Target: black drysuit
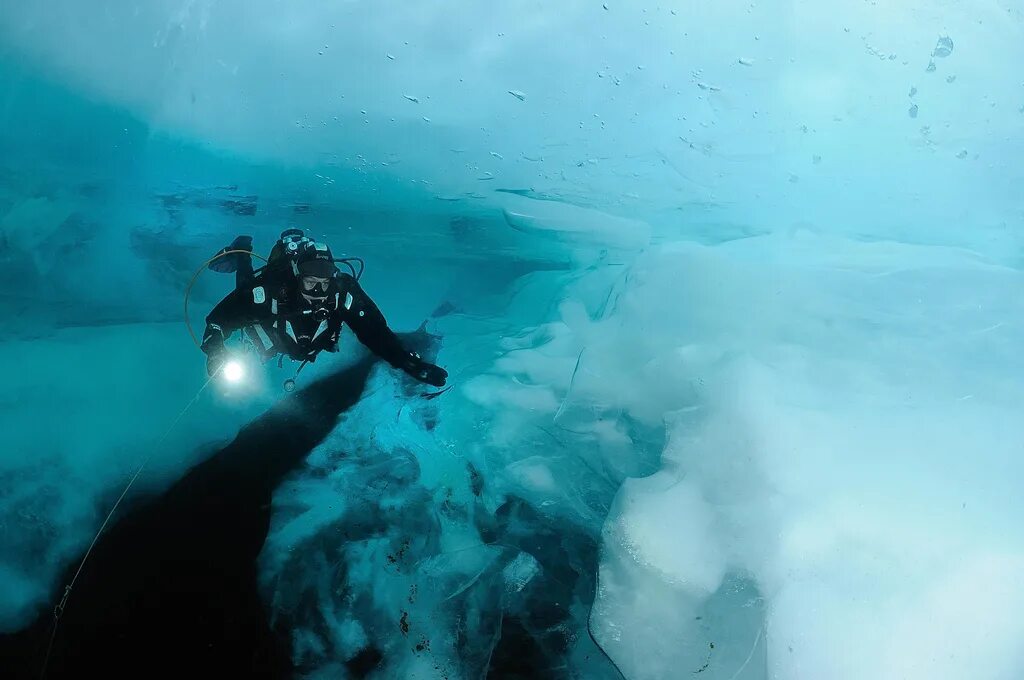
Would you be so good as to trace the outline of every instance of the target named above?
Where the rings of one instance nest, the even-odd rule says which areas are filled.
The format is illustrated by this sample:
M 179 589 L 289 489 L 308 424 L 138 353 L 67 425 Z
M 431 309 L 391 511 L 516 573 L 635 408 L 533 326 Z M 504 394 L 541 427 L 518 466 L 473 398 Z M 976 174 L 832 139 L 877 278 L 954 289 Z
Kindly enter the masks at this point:
M 337 351 L 339 339 L 345 324 L 351 329 L 362 344 L 393 366 L 406 372 L 421 381 L 440 386 L 444 384 L 447 373 L 442 369 L 422 360 L 418 354 L 406 350 L 388 325 L 382 313 L 351 275 L 339 272 L 332 279 L 322 303 L 310 304 L 299 294 L 297 279 L 285 275 L 280 282 L 265 273 L 259 276 L 243 281 L 207 315 L 202 350 L 213 360 L 224 355 L 224 341 L 234 332 L 242 328 L 266 360 L 278 354 L 285 354 L 293 359 L 313 361 L 320 351 Z

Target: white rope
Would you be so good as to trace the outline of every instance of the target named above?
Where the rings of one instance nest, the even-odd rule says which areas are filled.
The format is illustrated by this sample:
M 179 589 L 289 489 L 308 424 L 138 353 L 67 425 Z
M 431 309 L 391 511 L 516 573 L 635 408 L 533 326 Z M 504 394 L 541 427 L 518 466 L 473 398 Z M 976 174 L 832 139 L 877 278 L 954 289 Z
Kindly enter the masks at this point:
M 758 633 L 751 648 L 746 660 L 738 670 L 733 675 L 729 680 L 735 680 L 740 675 L 750 662 L 761 638 L 761 636 L 764 630 L 764 624 L 758 629 Z
M 177 416 L 158 441 L 154 444 L 149 453 L 127 484 L 118 498 L 111 508 L 82 559 L 74 576 L 69 584 L 65 586 L 64 593 L 60 601 L 54 609 L 54 623 L 42 671 L 41 677 L 45 676 L 50 658 L 60 618 L 67 604 L 72 589 L 83 570 L 84 566 L 97 542 L 113 516 L 118 507 L 155 453 L 190 409 L 198 400 L 202 393 L 220 370 L 219 368 L 199 389 L 190 401 Z

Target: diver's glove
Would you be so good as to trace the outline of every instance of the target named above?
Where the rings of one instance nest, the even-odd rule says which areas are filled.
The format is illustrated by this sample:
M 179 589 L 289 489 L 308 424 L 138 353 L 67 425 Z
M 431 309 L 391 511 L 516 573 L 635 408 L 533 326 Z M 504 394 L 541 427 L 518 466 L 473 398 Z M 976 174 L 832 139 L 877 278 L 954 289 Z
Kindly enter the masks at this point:
M 227 353 L 224 343 L 223 333 L 220 327 L 214 324 L 208 324 L 201 348 L 203 352 L 207 355 L 207 368 L 208 376 L 213 377 L 226 361 L 227 357 Z
M 227 352 L 222 348 L 219 350 L 215 350 L 208 353 L 207 360 L 207 371 L 209 377 L 213 377 L 222 367 L 226 361 L 227 357 Z
M 406 363 L 403 368 L 409 375 L 422 382 L 438 387 L 443 387 L 449 374 L 446 370 L 434 364 L 424 361 L 418 353 L 411 353 Z

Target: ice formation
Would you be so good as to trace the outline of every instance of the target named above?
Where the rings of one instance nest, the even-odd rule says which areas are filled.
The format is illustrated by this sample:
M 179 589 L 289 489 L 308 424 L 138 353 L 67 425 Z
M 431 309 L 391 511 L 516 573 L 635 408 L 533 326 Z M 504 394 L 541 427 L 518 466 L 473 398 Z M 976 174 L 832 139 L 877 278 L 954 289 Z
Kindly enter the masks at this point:
M 253 234 L 259 251 L 290 225 L 308 230 L 367 262 L 365 285 L 397 330 L 427 329 L 442 339 L 437 360 L 451 372 L 452 391 L 427 401 L 397 373 L 375 369 L 366 394 L 276 491 L 258 579 L 273 622 L 291 636 L 293 662 L 306 676 L 465 677 L 514 672 L 585 677 L 753 679 L 1016 678 L 1024 675 L 1022 476 L 1024 165 L 1023 9 L 1007 0 L 807 3 L 479 2 L 80 2 L 54 0 L 0 6 L 0 234 L 5 392 L 0 413 L 0 629 L 12 633 L 52 607 L 61 571 L 78 558 L 142 455 L 158 447 L 137 491 L 157 494 L 281 399 L 289 367 L 263 366 L 246 392 L 219 386 L 203 395 L 165 441 L 159 436 L 205 380 L 203 361 L 181 324 L 181 294 L 195 268 L 238 233 Z M 193 324 L 228 290 L 228 280 L 207 272 L 194 290 Z M 326 376 L 350 359 L 339 355 L 304 369 L 305 380 Z

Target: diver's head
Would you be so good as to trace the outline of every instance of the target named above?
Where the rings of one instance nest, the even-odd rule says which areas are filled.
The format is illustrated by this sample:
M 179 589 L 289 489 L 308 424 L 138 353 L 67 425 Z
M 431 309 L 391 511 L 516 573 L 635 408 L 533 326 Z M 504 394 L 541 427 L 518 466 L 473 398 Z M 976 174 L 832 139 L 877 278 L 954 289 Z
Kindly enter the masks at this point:
M 296 260 L 297 275 L 300 295 L 311 305 L 320 305 L 327 299 L 329 289 L 337 271 L 331 251 L 325 244 L 318 242 L 311 242 L 305 247 Z

